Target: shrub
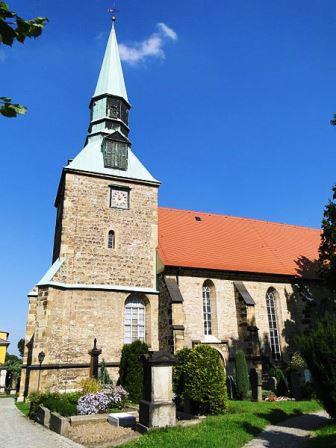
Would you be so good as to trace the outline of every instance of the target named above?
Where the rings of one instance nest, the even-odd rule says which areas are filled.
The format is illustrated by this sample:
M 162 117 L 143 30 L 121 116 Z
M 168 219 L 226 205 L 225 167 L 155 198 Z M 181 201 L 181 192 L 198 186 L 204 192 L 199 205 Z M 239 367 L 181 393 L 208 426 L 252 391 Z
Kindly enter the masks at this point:
M 56 393 L 49 393 L 34 393 L 29 397 L 30 403 L 29 417 L 32 419 L 36 419 L 37 415 L 37 408 L 41 405 L 47 408 L 53 412 L 57 412 L 61 415 L 65 417 L 77 414 L 77 403 L 79 398 L 81 394 L 77 392 L 73 393 L 66 393 L 62 394 Z
M 122 351 L 120 363 L 118 384 L 122 385 L 129 393 L 129 399 L 134 402 L 139 402 L 143 396 L 143 366 L 139 358 L 142 354 L 148 353 L 148 345 L 138 340 L 130 344 L 124 345 Z
M 183 349 L 176 353 L 177 364 L 174 369 L 174 390 L 178 399 L 183 403 L 190 400 L 195 412 L 205 414 L 218 414 L 224 412 L 227 408 L 227 395 L 225 374 L 218 351 L 211 347 L 206 345 L 199 345 L 192 349 Z
M 332 418 L 336 418 L 336 320 L 334 315 L 327 313 L 315 326 L 310 332 L 299 338 L 298 341 L 302 354 L 311 373 L 315 387 L 316 395 Z
M 315 399 L 317 398 L 316 393 L 316 388 L 313 382 L 307 382 L 303 384 L 301 389 L 302 391 L 302 399 L 305 400 L 310 400 Z
M 80 384 L 81 386 L 83 396 L 84 395 L 92 393 L 96 393 L 100 391 L 101 390 L 101 386 L 100 382 L 93 378 L 86 378 L 88 379 L 81 380 Z
M 271 376 L 276 378 L 277 382 L 276 388 L 276 392 L 277 396 L 284 396 L 288 394 L 288 383 L 284 374 L 282 370 L 277 368 L 273 368 L 271 369 L 270 369 L 269 373 Z
M 98 379 L 101 385 L 105 385 L 112 384 L 112 380 L 111 380 L 107 369 L 105 363 L 104 359 L 103 358 L 101 365 L 99 373 Z
M 237 350 L 235 360 L 236 383 L 237 387 L 237 397 L 239 400 L 243 400 L 247 399 L 250 386 L 249 380 L 248 369 L 245 354 L 242 350 Z
M 291 360 L 290 361 L 290 368 L 296 370 L 300 370 L 305 368 L 305 362 L 300 353 L 299 352 L 295 352 L 292 356 Z

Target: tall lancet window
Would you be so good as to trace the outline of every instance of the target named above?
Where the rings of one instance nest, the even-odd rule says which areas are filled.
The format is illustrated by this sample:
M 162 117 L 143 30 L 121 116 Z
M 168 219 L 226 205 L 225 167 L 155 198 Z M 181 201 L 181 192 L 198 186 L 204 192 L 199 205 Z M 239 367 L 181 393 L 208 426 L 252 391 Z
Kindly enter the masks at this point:
M 115 232 L 112 230 L 110 230 L 108 234 L 108 248 L 110 249 L 114 249 L 115 247 Z
M 203 285 L 202 291 L 203 303 L 203 312 L 204 330 L 204 334 L 207 335 L 211 335 L 212 333 L 212 325 L 211 304 L 211 288 L 207 285 Z
M 277 291 L 273 288 L 269 288 L 266 294 L 266 299 L 267 311 L 269 327 L 269 339 L 272 356 L 274 360 L 281 360 L 281 352 L 279 340 L 278 325 L 277 326 L 276 305 Z
M 135 296 L 130 296 L 125 303 L 124 328 L 124 343 L 129 344 L 137 340 L 144 341 L 145 339 L 145 304 L 143 300 Z

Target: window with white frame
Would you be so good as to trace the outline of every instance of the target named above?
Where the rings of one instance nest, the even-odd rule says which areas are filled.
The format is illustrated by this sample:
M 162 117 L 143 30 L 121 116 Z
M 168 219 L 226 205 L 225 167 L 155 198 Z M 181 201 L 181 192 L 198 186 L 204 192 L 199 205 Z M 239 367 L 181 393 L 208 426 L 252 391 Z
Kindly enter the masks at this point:
M 279 336 L 277 323 L 276 310 L 276 303 L 275 305 L 277 291 L 270 287 L 266 294 L 266 300 L 268 320 L 269 326 L 270 348 L 271 348 L 272 356 L 274 360 L 281 360 L 281 352 L 279 340 Z
M 114 249 L 115 247 L 115 232 L 112 230 L 110 230 L 108 234 L 108 248 L 110 249 Z
M 212 334 L 211 321 L 211 290 L 209 286 L 203 286 L 202 290 L 203 302 L 203 310 L 204 330 L 204 334 L 206 335 L 210 335 Z
M 124 328 L 124 343 L 129 344 L 137 340 L 144 341 L 145 339 L 145 305 L 144 301 L 139 298 L 135 297 L 129 297 L 125 303 Z

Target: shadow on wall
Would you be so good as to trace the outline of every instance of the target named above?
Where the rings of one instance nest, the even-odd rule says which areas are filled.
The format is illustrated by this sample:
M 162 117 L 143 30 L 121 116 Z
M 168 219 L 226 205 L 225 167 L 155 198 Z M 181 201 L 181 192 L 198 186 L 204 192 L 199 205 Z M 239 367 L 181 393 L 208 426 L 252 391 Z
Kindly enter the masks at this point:
M 323 312 L 325 300 L 327 296 L 327 292 L 318 276 L 318 260 L 313 261 L 301 255 L 295 262 L 297 266 L 296 270 L 298 276 L 297 281 L 292 284 L 293 291 L 289 291 L 285 289 L 286 303 L 290 318 L 284 322 L 283 336 L 288 346 L 284 352 L 284 360 L 288 362 L 295 351 L 297 351 L 297 344 L 296 340 L 298 335 L 310 329 L 312 324 L 317 316 Z

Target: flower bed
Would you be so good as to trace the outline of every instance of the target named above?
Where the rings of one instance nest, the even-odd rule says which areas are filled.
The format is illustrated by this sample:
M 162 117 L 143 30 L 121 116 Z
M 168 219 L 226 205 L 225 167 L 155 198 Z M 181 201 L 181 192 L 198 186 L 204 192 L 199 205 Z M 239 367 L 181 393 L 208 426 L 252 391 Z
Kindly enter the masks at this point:
M 93 392 L 85 393 L 88 389 L 87 388 L 81 392 L 69 393 L 59 394 L 61 393 L 35 393 L 30 396 L 30 406 L 29 417 L 36 420 L 39 406 L 49 409 L 51 412 L 55 412 L 64 417 L 68 417 L 76 415 L 88 415 L 112 412 L 117 409 L 120 410 L 125 409 L 128 393 L 120 386 L 113 386 L 112 384 L 105 386 L 102 390 Z

